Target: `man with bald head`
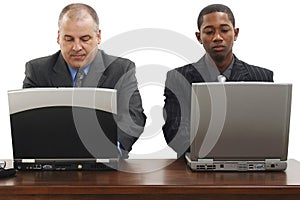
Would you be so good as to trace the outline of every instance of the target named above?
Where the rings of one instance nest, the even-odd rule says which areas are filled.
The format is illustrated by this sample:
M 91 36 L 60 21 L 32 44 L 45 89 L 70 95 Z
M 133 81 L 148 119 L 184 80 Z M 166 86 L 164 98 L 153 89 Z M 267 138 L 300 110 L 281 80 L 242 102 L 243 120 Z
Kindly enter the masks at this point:
M 146 119 L 144 112 L 140 95 L 137 85 L 137 80 L 135 76 L 135 64 L 130 60 L 114 56 L 108 55 L 102 50 L 98 49 L 101 39 L 101 31 L 99 28 L 99 19 L 97 13 L 93 8 L 85 4 L 77 3 L 68 5 L 61 11 L 58 22 L 58 31 L 57 42 L 60 46 L 60 50 L 54 54 L 49 56 L 35 59 L 26 63 L 25 78 L 23 82 L 23 88 L 38 87 L 88 87 L 109 88 L 117 90 L 117 113 L 116 120 L 118 127 L 118 143 L 122 157 L 126 158 L 133 145 L 143 131 Z

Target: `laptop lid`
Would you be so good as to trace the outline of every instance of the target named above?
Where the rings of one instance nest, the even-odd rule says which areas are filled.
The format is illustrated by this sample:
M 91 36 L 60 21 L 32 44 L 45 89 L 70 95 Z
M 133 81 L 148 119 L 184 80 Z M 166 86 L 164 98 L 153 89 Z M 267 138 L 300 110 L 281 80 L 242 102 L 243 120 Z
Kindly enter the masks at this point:
M 113 117 L 117 112 L 116 90 L 112 89 L 92 88 L 34 88 L 27 89 L 8 91 L 8 95 L 10 116 L 13 150 L 13 154 L 15 162 L 31 163 L 29 162 L 40 163 L 44 161 L 47 163 L 56 162 L 73 162 L 79 163 L 79 160 L 89 162 L 93 162 L 104 161 L 108 163 L 110 159 L 116 160 L 119 156 L 117 146 L 117 126 Z
M 192 88 L 191 111 L 191 148 L 190 157 L 191 161 L 207 160 L 220 161 L 237 161 L 278 160 L 284 161 L 287 159 L 291 102 L 292 85 L 288 84 L 248 82 L 227 82 L 225 83 L 193 83 Z

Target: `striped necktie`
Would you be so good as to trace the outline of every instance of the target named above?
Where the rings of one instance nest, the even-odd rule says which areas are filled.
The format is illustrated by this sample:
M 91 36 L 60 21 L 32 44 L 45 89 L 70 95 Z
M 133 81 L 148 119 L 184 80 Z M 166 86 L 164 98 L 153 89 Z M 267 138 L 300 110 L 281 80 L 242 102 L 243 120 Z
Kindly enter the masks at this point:
M 77 72 L 76 77 L 75 75 L 75 80 L 74 87 L 82 87 L 84 76 L 85 78 L 85 74 L 83 70 L 81 69 L 80 68 Z

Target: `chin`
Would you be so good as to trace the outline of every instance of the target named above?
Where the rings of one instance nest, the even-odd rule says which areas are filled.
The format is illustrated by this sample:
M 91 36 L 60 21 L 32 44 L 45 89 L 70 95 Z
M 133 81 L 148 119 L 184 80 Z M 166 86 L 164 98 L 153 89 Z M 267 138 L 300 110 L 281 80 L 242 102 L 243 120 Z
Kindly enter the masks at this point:
M 80 68 L 83 64 L 83 62 L 72 62 L 71 65 L 72 66 L 75 68 Z
M 70 66 L 72 66 L 74 68 L 80 68 L 80 65 L 73 63 L 72 62 Z
M 221 54 L 217 55 L 219 54 L 211 56 L 212 57 L 214 61 L 219 62 L 223 61 L 224 59 L 225 61 L 225 56 L 223 55 L 219 55 Z

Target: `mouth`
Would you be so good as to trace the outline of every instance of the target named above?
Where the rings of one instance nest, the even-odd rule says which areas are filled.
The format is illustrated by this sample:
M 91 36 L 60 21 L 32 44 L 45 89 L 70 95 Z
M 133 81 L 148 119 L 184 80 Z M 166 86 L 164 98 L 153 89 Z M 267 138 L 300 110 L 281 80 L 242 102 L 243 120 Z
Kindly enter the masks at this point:
M 218 46 L 214 46 L 213 49 L 215 51 L 223 51 L 225 48 L 225 46 L 221 45 L 216 45 Z
M 71 57 L 75 59 L 81 59 L 85 57 L 85 55 L 83 54 L 72 54 Z

